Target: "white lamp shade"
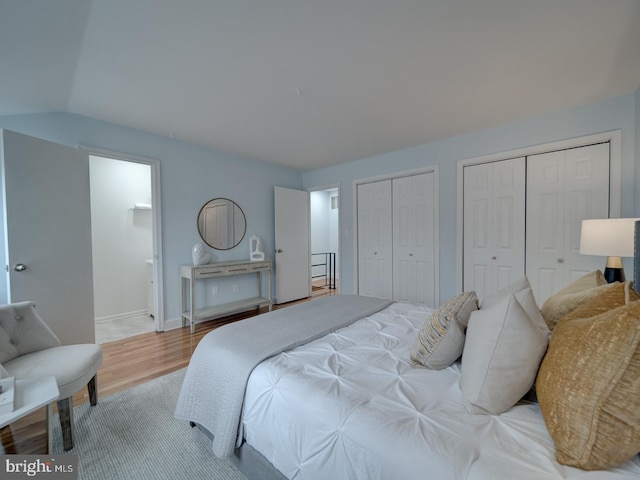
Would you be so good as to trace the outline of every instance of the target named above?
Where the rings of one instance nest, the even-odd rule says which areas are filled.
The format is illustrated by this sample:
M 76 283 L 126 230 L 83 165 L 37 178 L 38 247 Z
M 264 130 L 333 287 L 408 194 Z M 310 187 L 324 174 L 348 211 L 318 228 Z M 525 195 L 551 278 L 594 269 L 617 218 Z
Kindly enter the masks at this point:
M 580 254 L 606 256 L 629 257 L 634 257 L 634 241 L 635 223 L 640 218 L 622 218 L 618 219 L 597 219 L 583 220 L 581 226 L 580 249 Z

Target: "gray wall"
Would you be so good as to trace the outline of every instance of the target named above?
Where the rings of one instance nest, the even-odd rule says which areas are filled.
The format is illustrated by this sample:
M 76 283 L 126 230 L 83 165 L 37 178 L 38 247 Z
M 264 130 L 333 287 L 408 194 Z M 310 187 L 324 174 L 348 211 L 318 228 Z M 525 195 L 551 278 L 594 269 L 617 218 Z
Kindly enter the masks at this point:
M 162 232 L 164 276 L 163 281 L 165 296 L 164 300 L 166 321 L 177 320 L 179 316 L 179 264 L 192 264 L 191 253 L 193 245 L 200 241 L 196 225 L 196 218 L 201 206 L 213 197 L 226 197 L 235 201 L 243 208 L 247 221 L 247 234 L 240 245 L 233 250 L 212 252 L 216 261 L 247 259 L 249 250 L 249 238 L 252 233 L 261 237 L 263 249 L 271 259 L 274 248 L 273 190 L 275 185 L 291 188 L 301 188 L 301 175 L 293 170 L 236 157 L 219 151 L 200 147 L 163 137 L 77 115 L 65 113 L 48 113 L 28 115 L 0 116 L 0 127 L 73 147 L 83 145 L 133 156 L 146 157 L 159 160 L 161 172 Z M 243 283 L 237 297 L 248 296 Z M 246 287 L 255 289 L 255 279 L 251 278 Z M 221 288 L 221 300 L 226 289 Z
M 353 182 L 358 179 L 434 165 L 439 165 L 440 185 L 440 301 L 456 294 L 456 237 L 457 233 L 456 202 L 457 196 L 456 171 L 457 161 L 540 144 L 614 130 L 622 131 L 622 216 L 640 216 L 640 206 L 633 192 L 640 184 L 640 174 L 635 167 L 640 146 L 640 89 L 634 93 L 571 109 L 507 124 L 333 167 L 300 174 L 296 171 L 232 156 L 224 153 L 76 115 L 59 113 L 0 117 L 0 127 L 9 129 L 72 146 L 80 144 L 161 160 L 161 172 L 165 306 L 167 320 L 178 317 L 178 265 L 191 262 L 190 254 L 193 244 L 199 241 L 195 219 L 201 205 L 210 199 L 219 196 L 233 199 L 242 207 L 247 217 L 247 235 L 240 246 L 227 252 L 214 252 L 215 261 L 245 259 L 249 252 L 248 237 L 253 234 L 261 236 L 263 248 L 269 258 L 274 248 L 273 186 L 312 189 L 335 184 L 341 184 L 341 292 L 355 294 L 354 195 Z
M 354 181 L 358 179 L 435 165 L 439 165 L 440 273 L 440 302 L 456 294 L 456 275 L 457 195 L 456 170 L 458 161 L 581 136 L 615 130 L 622 131 L 622 217 L 640 215 L 640 206 L 634 207 L 634 190 L 640 183 L 640 178 L 634 182 L 637 153 L 640 149 L 635 138 L 638 128 L 636 112 L 640 109 L 640 90 L 634 93 L 576 108 L 474 132 L 415 147 L 389 153 L 303 174 L 303 184 L 306 189 L 339 182 L 341 186 L 341 238 L 342 242 L 341 275 L 341 293 L 356 293 L 354 227 Z

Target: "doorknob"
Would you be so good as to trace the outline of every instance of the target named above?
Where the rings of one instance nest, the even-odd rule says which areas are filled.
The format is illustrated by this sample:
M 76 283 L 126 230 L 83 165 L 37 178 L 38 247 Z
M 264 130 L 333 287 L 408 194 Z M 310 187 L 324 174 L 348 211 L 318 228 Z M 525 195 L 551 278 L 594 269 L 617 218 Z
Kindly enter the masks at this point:
M 17 272 L 21 272 L 26 270 L 27 268 L 27 266 L 21 263 L 19 263 L 14 266 L 14 270 Z
M 276 253 L 277 251 L 277 253 L 281 253 L 284 251 L 281 249 L 277 249 Z

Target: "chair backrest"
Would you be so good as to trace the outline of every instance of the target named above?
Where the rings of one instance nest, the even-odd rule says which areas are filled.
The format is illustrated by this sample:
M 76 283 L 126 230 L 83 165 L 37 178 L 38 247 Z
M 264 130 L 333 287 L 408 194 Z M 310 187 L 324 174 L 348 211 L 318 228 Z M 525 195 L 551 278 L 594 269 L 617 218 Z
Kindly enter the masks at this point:
M 35 304 L 29 301 L 4 305 L 0 305 L 0 363 L 5 363 L 19 356 L 53 347 L 60 346 L 61 342 L 54 333 L 39 316 L 35 309 Z

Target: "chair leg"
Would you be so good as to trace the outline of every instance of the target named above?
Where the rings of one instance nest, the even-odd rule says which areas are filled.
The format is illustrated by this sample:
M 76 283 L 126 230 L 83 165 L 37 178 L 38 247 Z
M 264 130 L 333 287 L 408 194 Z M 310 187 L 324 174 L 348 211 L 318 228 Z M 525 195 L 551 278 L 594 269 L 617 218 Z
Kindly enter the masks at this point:
M 72 396 L 58 401 L 57 403 L 63 439 L 64 450 L 67 451 L 73 448 L 73 435 L 72 431 L 73 423 L 73 401 Z
M 97 403 L 97 374 L 92 377 L 92 378 L 87 385 L 90 402 L 90 406 L 95 406 Z

